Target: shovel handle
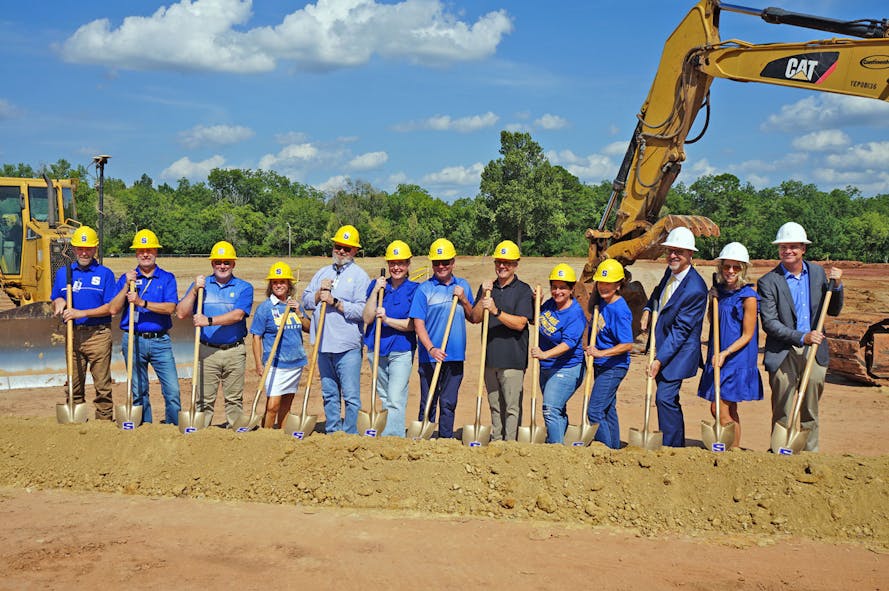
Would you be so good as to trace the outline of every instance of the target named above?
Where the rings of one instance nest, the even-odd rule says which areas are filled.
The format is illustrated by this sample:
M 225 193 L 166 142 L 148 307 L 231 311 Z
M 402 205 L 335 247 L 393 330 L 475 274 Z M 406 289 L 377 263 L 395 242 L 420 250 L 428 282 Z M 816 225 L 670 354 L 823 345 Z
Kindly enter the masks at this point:
M 327 303 L 322 301 L 320 309 L 318 325 L 316 329 L 315 347 L 313 349 L 309 367 L 309 371 L 307 376 L 302 409 L 302 417 L 307 416 L 307 406 L 313 378 L 317 364 L 317 360 L 320 349 L 326 313 Z
M 66 356 L 67 374 L 68 396 L 68 404 L 70 412 L 70 416 L 74 416 L 73 372 L 73 357 L 74 323 L 73 318 L 69 318 L 66 322 Z M 73 288 L 73 270 L 69 261 L 66 265 L 66 309 L 73 309 L 73 298 L 72 294 Z
M 249 422 L 252 422 L 256 414 L 258 402 L 265 387 L 265 383 L 278 350 L 281 339 L 286 326 L 292 313 L 290 306 L 285 304 L 285 311 L 278 328 L 266 362 L 255 394 L 250 417 Z
M 540 387 L 539 383 L 540 371 L 540 362 L 536 357 L 532 357 L 532 394 L 531 398 L 532 410 L 530 422 L 533 438 L 533 432 L 536 425 L 536 405 L 537 397 Z M 535 348 L 539 347 L 539 325 L 541 305 L 541 287 L 538 283 L 535 287 L 534 298 L 534 330 L 531 335 L 531 346 Z
M 134 318 L 135 314 L 135 302 L 129 302 L 128 327 L 127 367 L 127 411 L 128 417 L 132 414 L 133 399 L 132 386 L 133 362 L 135 322 Z M 129 292 L 133 294 L 136 290 L 135 281 L 129 281 Z
M 196 326 L 194 335 L 193 361 L 191 403 L 191 416 L 190 420 L 193 425 L 196 412 L 197 388 L 199 363 L 200 339 L 201 327 Z M 203 310 L 204 288 L 197 288 L 197 302 L 196 313 L 201 315 Z
M 424 411 L 424 417 L 423 422 L 424 428 L 429 422 L 429 413 L 431 409 L 431 404 L 437 384 L 439 378 L 442 362 L 436 362 L 431 380 Z M 441 351 L 446 351 L 453 320 L 458 303 L 458 296 L 453 295 L 446 326 L 441 347 Z
M 479 430 L 481 421 L 481 404 L 484 393 L 484 380 L 487 346 L 487 341 L 489 322 L 489 310 L 485 307 L 483 314 L 481 337 L 481 342 L 480 365 L 477 392 L 477 399 L 475 421 L 474 425 L 477 434 Z M 490 297 L 492 290 L 485 290 L 484 297 Z
M 378 379 L 382 322 L 382 318 L 378 316 L 375 321 L 374 348 L 372 364 L 371 392 L 370 413 L 371 423 L 375 421 L 376 411 L 377 379 Z M 383 307 L 383 301 L 385 288 L 377 291 L 377 308 Z M 385 268 L 381 268 L 380 276 L 384 277 L 386 272 Z
M 720 440 L 722 428 L 721 419 L 721 371 L 720 364 L 713 363 L 714 396 L 716 407 L 716 415 L 715 428 L 717 440 Z M 721 355 L 721 345 L 718 296 L 714 296 L 712 301 L 711 316 L 711 320 L 713 339 L 713 355 Z
M 644 434 L 649 433 L 651 399 L 653 395 L 653 387 L 655 383 L 655 378 L 650 375 L 650 367 L 654 362 L 656 354 L 656 328 L 659 312 L 659 308 L 657 300 L 655 299 L 649 325 L 649 355 L 648 360 L 649 372 L 646 383 L 646 391 L 644 417 Z
M 584 383 L 584 390 L 585 396 L 581 397 L 582 401 L 582 407 L 581 411 L 582 419 L 582 425 L 585 427 L 590 425 L 588 417 L 588 412 L 589 402 L 592 392 L 593 382 L 594 364 L 595 360 L 592 356 L 588 356 L 586 363 L 586 373 Z M 592 323 L 591 327 L 590 344 L 595 345 L 599 329 L 599 322 L 600 314 L 598 304 L 594 308 Z

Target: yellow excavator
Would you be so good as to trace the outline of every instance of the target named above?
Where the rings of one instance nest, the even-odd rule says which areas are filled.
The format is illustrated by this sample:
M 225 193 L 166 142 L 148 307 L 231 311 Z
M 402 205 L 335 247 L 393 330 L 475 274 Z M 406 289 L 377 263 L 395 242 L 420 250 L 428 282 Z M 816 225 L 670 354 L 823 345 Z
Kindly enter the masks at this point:
M 661 254 L 658 246 L 673 227 L 686 226 L 698 236 L 718 236 L 720 230 L 711 219 L 701 216 L 668 215 L 660 218 L 660 211 L 686 157 L 684 145 L 701 139 L 708 125 L 691 141 L 687 137 L 702 108 L 709 122 L 711 84 L 715 78 L 771 84 L 889 101 L 889 20 L 864 19 L 844 21 L 786 11 L 779 8 L 756 9 L 709 0 L 699 0 L 667 39 L 655 78 L 638 116 L 638 121 L 613 186 L 613 190 L 597 226 L 585 232 L 589 243 L 588 258 L 579 285 L 591 282 L 597 264 L 608 257 L 630 266 L 637 259 L 654 259 Z M 889 319 L 872 318 L 859 328 L 837 324 L 855 320 L 836 320 L 826 329 L 832 345 L 832 370 L 852 378 L 865 381 L 889 377 Z M 721 40 L 719 32 L 720 15 L 725 12 L 758 16 L 768 23 L 790 25 L 828 32 L 843 36 L 799 43 L 752 44 L 738 39 Z M 634 281 L 624 293 L 634 313 L 636 331 L 645 293 L 640 283 Z M 585 301 L 589 296 L 581 290 L 579 298 Z

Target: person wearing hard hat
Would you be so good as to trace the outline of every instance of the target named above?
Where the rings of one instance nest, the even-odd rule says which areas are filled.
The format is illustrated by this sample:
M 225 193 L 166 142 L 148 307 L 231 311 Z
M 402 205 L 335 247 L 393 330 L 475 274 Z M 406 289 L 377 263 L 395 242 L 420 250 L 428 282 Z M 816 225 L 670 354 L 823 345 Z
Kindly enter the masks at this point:
M 210 425 L 218 390 L 221 383 L 225 404 L 225 427 L 232 426 L 242 413 L 244 383 L 246 367 L 246 348 L 244 340 L 247 334 L 247 318 L 252 310 L 254 291 L 252 284 L 234 276 L 237 256 L 233 245 L 226 241 L 220 241 L 213 245 L 209 259 L 213 273 L 209 276 L 198 275 L 177 306 L 177 315 L 181 320 L 192 314 L 194 327 L 200 327 L 200 392 L 197 411 L 206 413 Z M 197 291 L 204 287 L 203 311 L 197 311 Z
M 576 272 L 567 264 L 561 263 L 553 268 L 549 277 L 551 296 L 541 307 L 539 323 L 539 345 L 530 349 L 530 355 L 540 361 L 540 387 L 543 392 L 542 411 L 547 430 L 546 443 L 562 444 L 568 424 L 567 403 L 580 385 L 584 375 L 584 358 L 583 337 L 586 326 L 586 319 L 582 307 L 573 296 L 573 289 L 576 282 Z
M 599 327 L 591 326 L 591 336 L 595 335 L 595 341 L 586 348 L 586 354 L 594 359 L 594 382 L 587 410 L 590 423 L 599 425 L 594 439 L 613 449 L 619 449 L 621 444 L 616 402 L 617 391 L 629 368 L 630 362 L 629 354 L 633 348 L 632 315 L 629 306 L 619 293 L 626 283 L 625 271 L 621 263 L 614 259 L 606 259 L 598 265 L 594 277 L 598 297 Z
M 96 395 L 94 401 L 96 407 L 95 418 L 101 420 L 113 420 L 112 385 L 110 367 L 111 361 L 112 335 L 110 326 L 114 312 L 110 304 L 116 295 L 114 274 L 110 269 L 100 264 L 95 258 L 99 241 L 96 231 L 88 226 L 81 226 L 73 233 L 71 240 L 75 261 L 69 263 L 72 275 L 72 307 L 68 309 L 66 300 L 68 271 L 65 266 L 58 269 L 55 275 L 51 295 L 54 315 L 61 316 L 64 321 L 73 320 L 74 329 L 72 387 L 75 404 L 85 402 L 85 376 L 88 368 L 93 378 Z
M 524 375 L 527 367 L 529 338 L 528 324 L 533 318 L 534 310 L 533 293 L 529 285 L 518 278 L 516 272 L 520 259 L 520 250 L 514 242 L 505 239 L 495 247 L 493 257 L 495 280 L 484 280 L 477 293 L 471 319 L 475 323 L 481 322 L 486 309 L 489 314 L 489 328 L 487 336 L 484 377 L 492 419 L 492 440 L 515 441 L 521 420 Z
M 126 363 L 129 341 L 129 302 L 134 304 L 134 330 L 132 388 L 134 405 L 141 405 L 143 409 L 142 419 L 144 423 L 152 423 L 153 417 L 149 394 L 148 365 L 151 364 L 160 383 L 165 403 L 164 423 L 178 425 L 178 414 L 181 409 L 180 390 L 171 338 L 168 334 L 172 327 L 172 315 L 175 311 L 178 300 L 177 285 L 175 275 L 157 266 L 157 254 L 161 246 L 156 235 L 151 230 L 143 229 L 136 233 L 130 248 L 136 251 L 137 267 L 121 275 L 116 284 L 117 292 L 112 305 L 116 310 L 123 309 L 120 324 L 122 333 L 121 351 Z M 135 283 L 135 291 L 129 291 L 130 282 Z
M 263 428 L 280 428 L 290 410 L 299 382 L 303 367 L 308 363 L 302 340 L 302 326 L 299 315 L 299 303 L 294 297 L 294 277 L 290 266 L 280 260 L 270 267 L 267 277 L 266 299 L 256 309 L 250 329 L 253 339 L 252 348 L 257 376 L 261 378 L 282 322 L 286 322 L 264 385 L 267 401 Z
M 706 311 L 708 290 L 702 277 L 691 265 L 693 254 L 697 251 L 694 234 L 687 227 L 678 227 L 671 230 L 663 244 L 667 252 L 667 266 L 662 279 L 652 293 L 644 309 L 641 324 L 644 331 L 648 326 L 650 310 L 657 308 L 659 313 L 656 326 L 650 328 L 655 331 L 655 360 L 648 368 L 648 375 L 657 381 L 656 401 L 659 427 L 663 435 L 663 446 L 685 447 L 684 418 L 680 402 L 680 388 L 684 379 L 695 376 L 702 362 L 700 343 L 704 315 Z
M 735 438 L 730 447 L 740 447 L 741 429 L 737 402 L 763 399 L 763 385 L 757 364 L 758 350 L 758 323 L 757 316 L 759 296 L 748 281 L 749 254 L 745 246 L 738 242 L 731 242 L 724 247 L 717 258 L 716 286 L 711 289 L 711 297 L 716 296 L 718 303 L 719 343 L 714 343 L 712 330 L 708 345 L 707 361 L 699 383 L 698 396 L 711 401 L 711 413 L 716 419 L 718 411 L 721 426 L 735 422 Z M 717 409 L 715 405 L 714 378 L 714 367 L 720 367 L 720 398 L 721 408 Z
M 809 346 L 817 346 L 816 359 L 807 383 L 801 414 L 801 428 L 809 431 L 805 450 L 819 451 L 818 403 L 823 391 L 829 359 L 829 352 L 824 333 L 815 330 L 824 297 L 829 287 L 828 278 L 836 282 L 827 311 L 827 315 L 838 316 L 843 306 L 842 270 L 834 265 L 828 275 L 821 266 L 804 261 L 809 242 L 804 228 L 796 222 L 787 222 L 780 227 L 773 243 L 778 246 L 779 264 L 759 279 L 760 313 L 763 329 L 766 335 L 763 363 L 768 373 L 772 396 L 772 425 L 779 423 L 789 428 L 788 420 L 791 415 L 794 395 L 801 382 Z
M 389 274 L 388 279 L 382 275 L 368 285 L 363 316 L 365 327 L 364 341 L 368 351 L 368 362 L 373 366 L 373 356 L 376 333 L 376 318 L 381 319 L 380 346 L 377 376 L 377 391 L 383 406 L 388 412 L 385 426 L 381 436 L 405 437 L 405 417 L 408 394 L 408 384 L 416 346 L 416 336 L 409 313 L 415 292 L 419 284 L 410 280 L 409 276 L 412 253 L 409 245 L 399 239 L 388 245 L 385 253 Z M 382 306 L 377 306 L 380 289 L 383 293 Z
M 362 349 L 363 315 L 369 278 L 366 272 L 353 261 L 360 247 L 358 230 L 353 225 L 343 225 L 333 235 L 332 263 L 321 268 L 313 277 L 302 293 L 303 308 L 313 313 L 310 340 L 315 345 L 320 340 L 318 368 L 321 379 L 327 433 L 341 431 L 357 434 L 357 418 L 361 406 L 360 380 Z M 317 330 L 321 317 L 322 304 L 326 304 L 322 335 Z
M 420 403 L 418 420 L 423 420 L 427 396 L 432 396 L 429 420 L 434 422 L 438 406 L 440 411 L 438 432 L 440 438 L 453 438 L 453 426 L 459 388 L 463 378 L 466 343 L 466 320 L 471 318 L 474 301 L 469 283 L 464 279 L 454 275 L 457 254 L 452 242 L 441 237 L 430 244 L 429 257 L 433 273 L 428 280 L 420 284 L 413 299 L 409 315 L 413 320 L 418 342 L 420 346 L 418 368 L 420 380 Z M 461 310 L 456 312 L 452 322 L 446 349 L 441 349 L 452 302 L 455 296 Z M 436 362 L 442 364 L 435 392 L 429 392 Z

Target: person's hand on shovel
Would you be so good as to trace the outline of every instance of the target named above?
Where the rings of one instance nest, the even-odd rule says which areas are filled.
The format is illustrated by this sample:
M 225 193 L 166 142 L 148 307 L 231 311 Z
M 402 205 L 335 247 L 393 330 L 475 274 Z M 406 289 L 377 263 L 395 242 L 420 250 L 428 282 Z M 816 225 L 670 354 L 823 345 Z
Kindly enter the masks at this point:
M 131 291 L 127 291 L 126 296 L 127 302 L 138 306 L 141 298 L 135 290 Z M 130 270 L 125 273 L 127 284 L 134 283 L 137 279 L 138 275 L 135 270 Z
M 659 372 L 661 368 L 661 363 L 659 360 L 655 359 L 648 367 L 647 371 L 647 375 L 652 378 L 655 378 Z
M 482 293 L 487 294 L 481 298 L 480 303 L 482 309 L 488 311 L 491 316 L 496 316 L 498 311 L 493 299 L 489 294 L 493 288 L 493 281 L 487 280 L 482 283 Z

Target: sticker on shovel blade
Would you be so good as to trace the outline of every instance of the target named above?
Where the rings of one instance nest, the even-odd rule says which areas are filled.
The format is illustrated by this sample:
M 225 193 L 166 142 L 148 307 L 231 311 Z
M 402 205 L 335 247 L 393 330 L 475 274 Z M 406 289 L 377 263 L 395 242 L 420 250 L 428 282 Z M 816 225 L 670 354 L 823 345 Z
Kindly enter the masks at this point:
M 184 431 L 184 434 L 188 434 L 196 432 L 198 430 L 194 427 L 186 427 Z
M 711 446 L 711 451 L 714 452 L 724 452 L 726 448 L 725 449 L 725 444 L 720 442 L 716 442 L 718 443 L 713 443 Z
M 794 453 L 792 449 L 791 448 L 787 448 L 781 447 L 778 452 L 779 455 L 793 455 Z
M 126 421 L 122 423 L 122 429 L 125 430 L 131 431 L 135 429 L 135 423 L 131 421 Z
M 377 435 L 377 430 L 373 429 L 368 429 L 364 431 L 364 435 L 370 437 L 376 437 Z
M 479 441 L 472 441 L 469 443 L 469 447 L 481 447 L 481 442 Z
M 570 445 L 573 447 L 584 447 L 585 445 L 586 444 L 582 441 L 575 441 Z
M 301 440 L 304 438 L 305 432 L 303 431 L 294 431 L 296 432 L 292 432 L 292 437 L 296 439 Z
M 237 433 L 245 433 L 250 431 L 251 430 L 247 427 L 241 427 L 236 430 Z

